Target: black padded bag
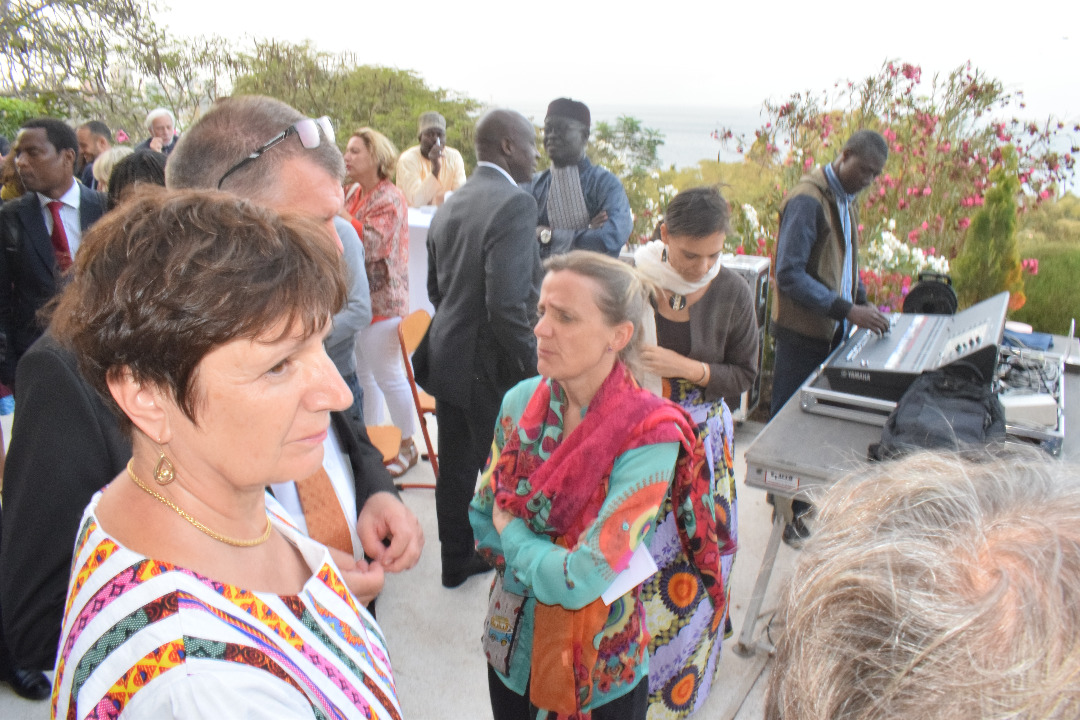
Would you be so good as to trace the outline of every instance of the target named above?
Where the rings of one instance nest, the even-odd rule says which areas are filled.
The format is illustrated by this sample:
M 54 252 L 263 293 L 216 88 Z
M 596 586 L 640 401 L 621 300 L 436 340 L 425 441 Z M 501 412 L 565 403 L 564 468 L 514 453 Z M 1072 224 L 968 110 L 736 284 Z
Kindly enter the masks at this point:
M 1005 440 L 1004 409 L 991 388 L 991 384 L 974 365 L 961 361 L 935 371 L 923 373 L 909 386 L 888 418 L 882 432 L 881 442 L 869 445 L 869 457 L 873 460 L 887 460 L 918 449 L 972 450 L 984 447 Z

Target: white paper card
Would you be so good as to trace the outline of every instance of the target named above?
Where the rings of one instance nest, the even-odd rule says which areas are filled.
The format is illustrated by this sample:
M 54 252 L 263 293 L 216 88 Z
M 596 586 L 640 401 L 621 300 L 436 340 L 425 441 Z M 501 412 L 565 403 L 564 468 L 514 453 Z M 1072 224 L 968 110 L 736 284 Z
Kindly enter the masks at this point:
M 617 575 L 611 586 L 600 596 L 605 605 L 609 605 L 623 595 L 652 576 L 659 569 L 644 543 L 640 543 L 635 550 L 627 567 Z

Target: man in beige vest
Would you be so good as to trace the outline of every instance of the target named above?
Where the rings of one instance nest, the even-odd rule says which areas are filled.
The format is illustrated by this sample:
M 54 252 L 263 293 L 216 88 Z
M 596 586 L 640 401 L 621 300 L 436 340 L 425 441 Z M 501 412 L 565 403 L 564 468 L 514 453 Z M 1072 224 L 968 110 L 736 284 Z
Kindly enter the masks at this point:
M 776 261 L 776 291 L 771 330 L 775 343 L 774 370 L 771 410 L 774 417 L 807 378 L 843 340 L 851 326 L 861 326 L 883 334 L 889 327 L 889 320 L 866 300 L 866 290 L 858 275 L 858 208 L 856 195 L 870 185 L 883 170 L 889 151 L 884 138 L 875 131 L 861 130 L 853 134 L 834 163 L 817 168 L 801 178 L 781 206 Z M 794 520 L 785 529 L 784 540 L 794 545 L 809 534 L 802 520 L 810 505 L 797 500 L 793 502 Z

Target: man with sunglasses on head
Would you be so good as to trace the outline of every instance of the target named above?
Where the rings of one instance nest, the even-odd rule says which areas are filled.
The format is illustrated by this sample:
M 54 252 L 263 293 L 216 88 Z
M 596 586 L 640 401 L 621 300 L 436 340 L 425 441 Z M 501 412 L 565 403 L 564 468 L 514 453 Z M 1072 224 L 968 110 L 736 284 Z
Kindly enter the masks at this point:
M 27 353 L 18 369 L 19 407 L 5 473 L 3 542 L 0 546 L 0 595 L 4 608 L 4 632 L 21 667 L 52 669 L 56 655 L 72 549 L 83 510 L 92 495 L 121 471 L 131 454 L 130 444 L 97 394 L 79 375 L 74 354 L 46 333 Z M 343 200 L 341 184 L 345 166 L 328 121 L 309 119 L 282 102 L 264 97 L 238 97 L 219 103 L 183 135 L 168 163 L 167 184 L 174 188 L 220 188 L 275 210 L 300 212 L 325 222 L 328 242 L 338 242 L 333 223 Z M 396 572 L 415 566 L 423 546 L 423 533 L 415 517 L 400 500 L 394 484 L 362 427 L 356 428 L 340 413 L 332 413 L 331 432 L 325 443 L 324 465 L 336 495 L 355 500 L 355 507 L 340 507 L 348 517 L 353 553 L 340 547 L 335 559 L 348 576 L 351 590 L 358 596 L 374 596 L 382 586 L 383 571 Z M 305 530 L 302 503 L 292 482 L 275 488 L 275 495 Z M 361 562 L 351 569 L 342 553 L 359 558 L 361 551 L 376 562 L 369 566 Z

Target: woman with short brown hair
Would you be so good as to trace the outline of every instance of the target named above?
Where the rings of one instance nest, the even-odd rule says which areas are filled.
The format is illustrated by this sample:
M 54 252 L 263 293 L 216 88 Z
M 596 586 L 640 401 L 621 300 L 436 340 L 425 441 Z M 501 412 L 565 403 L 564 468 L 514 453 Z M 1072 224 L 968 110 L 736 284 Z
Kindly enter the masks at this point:
M 267 511 L 266 486 L 311 477 L 320 470 L 331 411 L 348 408 L 352 396 L 322 346 L 346 292 L 342 260 L 323 229 L 310 220 L 280 216 L 222 192 L 143 193 L 106 216 L 84 237 L 71 278 L 54 314 L 53 333 L 76 351 L 81 372 L 113 409 L 132 441 L 133 456 L 126 469 L 90 501 L 78 536 L 54 682 L 54 717 L 86 716 L 99 707 L 140 717 L 220 717 L 225 708 L 245 717 L 397 717 L 401 716 L 381 629 L 346 586 L 346 576 L 325 547 L 302 535 L 286 518 Z

